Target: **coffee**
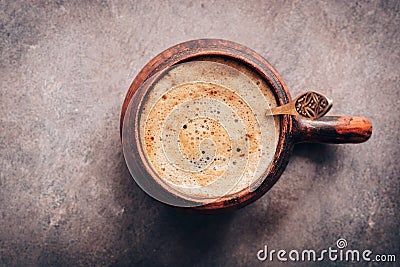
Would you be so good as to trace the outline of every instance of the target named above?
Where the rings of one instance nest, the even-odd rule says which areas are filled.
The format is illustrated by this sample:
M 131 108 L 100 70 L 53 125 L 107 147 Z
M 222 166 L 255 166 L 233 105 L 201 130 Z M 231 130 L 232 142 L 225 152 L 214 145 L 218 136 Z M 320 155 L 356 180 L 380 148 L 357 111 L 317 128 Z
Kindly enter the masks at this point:
M 149 164 L 158 177 L 157 182 L 169 191 L 188 199 L 212 201 L 223 196 L 236 193 L 246 189 L 255 190 L 262 181 L 263 174 L 267 172 L 268 167 L 274 157 L 280 131 L 278 118 L 265 115 L 270 112 L 270 108 L 277 105 L 275 98 L 268 86 L 258 75 L 248 70 L 238 63 L 213 59 L 205 59 L 179 64 L 168 70 L 148 91 L 145 103 L 141 110 L 139 121 L 139 133 L 142 150 Z

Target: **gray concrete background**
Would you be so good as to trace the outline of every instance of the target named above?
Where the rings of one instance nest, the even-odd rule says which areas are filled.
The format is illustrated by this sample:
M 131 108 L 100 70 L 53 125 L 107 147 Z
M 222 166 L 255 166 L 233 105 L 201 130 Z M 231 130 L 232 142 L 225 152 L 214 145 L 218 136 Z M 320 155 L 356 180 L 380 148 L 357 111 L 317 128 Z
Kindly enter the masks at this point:
M 0 6 L 0 265 L 52 265 L 219 266 L 267 266 L 256 259 L 256 252 L 266 244 L 271 249 L 310 249 L 321 250 L 335 245 L 337 238 L 346 238 L 350 249 L 371 249 L 374 253 L 395 254 L 400 262 L 399 206 L 400 52 L 400 1 L 394 1 L 81 1 L 2 1 Z M 241 43 L 260 53 L 280 72 L 294 96 L 307 89 L 318 89 L 336 101 L 331 113 L 366 116 L 373 121 L 373 137 L 367 143 L 356 145 L 298 145 L 285 172 L 274 188 L 257 202 L 231 214 L 212 216 L 185 214 L 164 206 L 144 194 L 131 178 L 124 162 L 119 137 L 119 115 L 124 96 L 132 80 L 145 63 L 164 49 L 183 41 L 206 37 L 223 38 Z M 346 265 L 339 262 L 325 262 L 319 265 Z

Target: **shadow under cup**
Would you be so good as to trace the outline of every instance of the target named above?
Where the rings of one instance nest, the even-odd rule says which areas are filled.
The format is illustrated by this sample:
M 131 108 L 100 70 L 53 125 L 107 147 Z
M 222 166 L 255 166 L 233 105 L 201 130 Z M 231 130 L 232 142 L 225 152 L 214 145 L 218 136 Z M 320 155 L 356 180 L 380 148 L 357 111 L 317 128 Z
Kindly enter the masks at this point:
M 258 199 L 276 183 L 286 166 L 295 143 L 302 142 L 349 143 L 365 142 L 370 136 L 372 131 L 371 123 L 367 119 L 359 117 L 339 116 L 324 117 L 316 121 L 307 121 L 295 116 L 285 115 L 271 116 L 271 108 L 284 105 L 292 99 L 282 79 L 273 67 L 262 57 L 247 47 L 228 41 L 213 39 L 202 39 L 179 44 L 164 51 L 148 63 L 133 81 L 124 101 L 121 116 L 121 135 L 125 160 L 132 176 L 140 187 L 152 197 L 166 204 L 191 210 L 210 212 L 240 208 Z

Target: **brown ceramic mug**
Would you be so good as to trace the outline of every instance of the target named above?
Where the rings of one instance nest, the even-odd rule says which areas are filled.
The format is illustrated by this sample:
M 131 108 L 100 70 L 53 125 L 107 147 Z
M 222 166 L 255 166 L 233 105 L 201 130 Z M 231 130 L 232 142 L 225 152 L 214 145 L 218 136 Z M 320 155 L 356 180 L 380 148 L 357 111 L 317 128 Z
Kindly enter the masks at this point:
M 121 120 L 121 134 L 125 159 L 128 167 L 135 180 L 144 191 L 156 199 L 169 205 L 193 210 L 212 211 L 232 209 L 244 206 L 259 198 L 271 188 L 277 181 L 288 163 L 294 144 L 302 142 L 341 143 L 359 143 L 368 140 L 372 132 L 372 125 L 367 118 L 348 116 L 326 116 L 316 120 L 307 120 L 299 116 L 285 115 L 271 115 L 271 108 L 287 104 L 291 99 L 289 92 L 277 71 L 262 57 L 247 47 L 228 41 L 213 39 L 201 39 L 183 43 L 167 49 L 149 62 L 140 72 L 131 84 L 122 107 Z

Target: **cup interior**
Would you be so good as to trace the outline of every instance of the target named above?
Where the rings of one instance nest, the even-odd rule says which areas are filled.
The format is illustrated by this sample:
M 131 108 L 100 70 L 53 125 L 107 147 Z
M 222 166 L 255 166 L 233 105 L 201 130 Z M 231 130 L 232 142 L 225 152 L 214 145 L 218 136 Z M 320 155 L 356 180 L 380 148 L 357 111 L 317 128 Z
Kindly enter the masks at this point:
M 277 98 L 271 85 L 259 74 L 247 65 L 236 60 L 220 56 L 202 56 L 180 63 L 156 73 L 140 86 L 135 95 L 138 99 L 132 102 L 137 113 L 135 117 L 125 116 L 123 127 L 135 127 L 131 130 L 123 130 L 123 144 L 130 144 L 133 140 L 137 145 L 137 149 L 147 170 L 147 175 L 127 161 L 128 166 L 136 182 L 150 195 L 163 202 L 174 206 L 189 207 L 205 205 L 223 200 L 235 199 L 239 196 L 254 192 L 264 181 L 274 160 L 281 130 L 280 116 L 271 116 L 270 109 L 278 105 Z M 158 186 L 148 186 L 149 174 Z M 130 157 L 125 152 L 132 148 L 124 148 L 125 158 Z M 133 118 L 136 123 L 130 123 Z

